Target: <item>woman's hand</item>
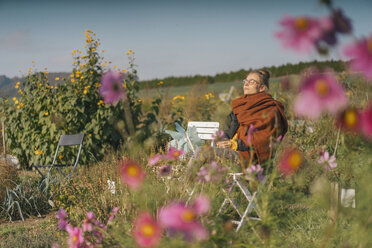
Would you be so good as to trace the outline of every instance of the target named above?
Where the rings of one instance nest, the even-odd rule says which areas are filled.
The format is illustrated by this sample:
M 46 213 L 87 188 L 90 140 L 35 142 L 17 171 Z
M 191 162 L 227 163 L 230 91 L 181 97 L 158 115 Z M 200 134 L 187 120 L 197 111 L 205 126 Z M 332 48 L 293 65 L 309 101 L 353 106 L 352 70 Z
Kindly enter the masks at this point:
M 231 143 L 230 140 L 226 140 L 228 141 L 221 141 L 216 143 L 217 147 L 220 148 L 229 148 L 231 147 Z

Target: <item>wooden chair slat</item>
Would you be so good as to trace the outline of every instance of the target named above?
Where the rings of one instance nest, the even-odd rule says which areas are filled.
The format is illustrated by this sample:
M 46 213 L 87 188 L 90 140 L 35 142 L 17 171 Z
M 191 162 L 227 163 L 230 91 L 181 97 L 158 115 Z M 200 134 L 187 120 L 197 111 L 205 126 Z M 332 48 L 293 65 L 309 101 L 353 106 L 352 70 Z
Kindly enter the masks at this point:
M 203 127 L 208 128 L 206 127 L 213 128 L 219 128 L 219 122 L 204 122 L 194 121 L 190 121 L 192 122 L 188 122 L 188 127 L 194 127 L 192 126 L 199 127 Z
M 214 134 L 220 129 L 216 128 L 196 128 L 197 133 L 203 133 L 210 134 Z

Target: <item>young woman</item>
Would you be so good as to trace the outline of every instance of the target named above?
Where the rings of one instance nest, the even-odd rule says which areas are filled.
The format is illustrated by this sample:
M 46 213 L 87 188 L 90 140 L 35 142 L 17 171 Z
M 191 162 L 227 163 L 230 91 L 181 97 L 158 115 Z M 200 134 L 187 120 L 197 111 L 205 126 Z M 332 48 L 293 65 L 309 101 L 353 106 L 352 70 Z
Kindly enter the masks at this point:
M 261 164 L 271 156 L 271 152 L 270 143 L 279 138 L 284 136 L 288 127 L 287 120 L 284 114 L 284 107 L 282 103 L 273 99 L 271 95 L 267 93 L 269 86 L 270 73 L 264 70 L 250 72 L 243 82 L 244 95 L 236 99 L 232 100 L 232 111 L 227 118 L 227 125 L 228 129 L 224 133 L 229 140 L 218 142 L 216 147 L 231 149 L 237 151 L 241 160 L 243 169 L 252 164 L 257 163 Z

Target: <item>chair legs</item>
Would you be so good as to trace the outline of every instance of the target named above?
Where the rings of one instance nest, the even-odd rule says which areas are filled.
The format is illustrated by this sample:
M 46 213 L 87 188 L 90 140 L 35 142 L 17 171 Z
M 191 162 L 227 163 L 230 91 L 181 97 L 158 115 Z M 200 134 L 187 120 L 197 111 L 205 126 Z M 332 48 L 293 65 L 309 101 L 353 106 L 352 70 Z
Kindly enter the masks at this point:
M 34 167 L 44 180 L 45 176 L 38 168 L 39 167 Z
M 233 208 L 240 218 L 240 220 L 235 220 L 231 222 L 237 225 L 236 232 L 238 232 L 242 226 L 246 223 L 246 219 L 253 220 L 261 221 L 260 213 L 257 207 L 255 202 L 258 192 L 258 191 L 251 193 L 241 180 L 237 178 L 244 174 L 240 173 L 230 173 L 233 179 L 233 182 L 229 190 L 222 189 L 226 196 L 218 212 L 219 215 L 223 210 L 226 205 L 231 204 Z M 232 189 L 237 186 L 240 192 L 244 195 L 245 202 L 248 203 L 243 213 L 239 210 L 239 206 L 237 202 L 232 198 L 231 193 Z M 256 212 L 257 217 L 249 214 Z M 263 182 L 260 183 L 263 184 Z
M 66 175 L 61 168 L 55 166 L 51 166 L 51 168 L 50 166 L 46 174 L 46 176 L 38 167 L 34 167 L 41 176 L 43 180 L 44 179 L 50 176 L 51 172 L 52 169 L 55 168 L 64 176 L 65 179 L 66 177 L 68 182 L 71 178 L 73 171 L 69 174 L 69 176 Z

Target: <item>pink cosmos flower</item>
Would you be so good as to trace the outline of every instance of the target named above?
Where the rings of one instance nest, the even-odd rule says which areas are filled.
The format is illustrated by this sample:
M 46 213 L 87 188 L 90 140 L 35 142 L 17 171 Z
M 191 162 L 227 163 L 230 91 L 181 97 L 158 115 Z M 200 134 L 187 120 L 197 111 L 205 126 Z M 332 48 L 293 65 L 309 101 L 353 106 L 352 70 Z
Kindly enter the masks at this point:
M 152 217 L 150 213 L 144 212 L 139 215 L 136 219 L 134 223 L 133 231 L 133 236 L 135 241 L 138 246 L 143 247 L 156 247 L 160 241 L 162 234 L 162 229 L 161 227 L 156 220 Z
M 197 177 L 199 182 L 203 182 L 203 183 L 211 181 L 211 176 L 207 167 L 206 166 L 202 166 L 199 171 L 198 173 L 197 171 Z
M 220 141 L 225 140 L 226 138 L 225 134 L 223 130 L 220 130 L 216 131 L 216 133 L 212 134 L 212 138 L 214 143 L 216 143 Z
M 109 217 L 107 224 L 111 223 L 113 220 L 119 209 L 119 207 L 114 207 L 114 208 L 110 216 Z
M 263 178 L 263 171 L 264 169 L 258 164 L 256 165 L 252 165 L 247 169 L 247 173 L 252 174 L 256 176 L 257 180 L 261 181 Z
M 69 236 L 68 242 L 69 244 L 69 248 L 80 248 L 82 243 L 84 243 L 84 239 L 82 230 L 81 229 L 77 227 L 73 227 L 69 225 L 66 226 L 66 231 L 68 232 Z
M 350 66 L 352 70 L 358 72 L 362 72 L 367 79 L 371 80 L 372 78 L 372 35 L 371 35 L 367 38 L 365 38 L 358 40 L 353 44 L 345 46 L 343 52 L 346 57 L 352 59 L 350 63 Z
M 125 183 L 131 188 L 135 190 L 139 188 L 142 184 L 143 181 L 145 177 L 145 172 L 138 163 L 128 159 L 124 159 L 126 160 L 121 161 L 119 167 L 119 173 L 121 180 Z
M 291 48 L 299 52 L 309 52 L 322 37 L 325 31 L 330 30 L 333 26 L 332 20 L 328 17 L 317 19 L 310 17 L 302 16 L 304 17 L 292 17 L 287 15 L 282 18 L 279 22 L 283 29 L 282 31 L 276 33 L 275 36 L 282 41 L 284 48 Z
M 176 148 L 172 147 L 171 146 L 167 154 L 164 155 L 164 159 L 165 158 L 169 160 L 177 160 L 179 157 L 180 156 L 184 154 L 184 151 L 182 150 L 177 150 Z
M 362 131 L 366 138 L 371 139 L 372 139 L 372 102 L 370 102 L 369 106 L 364 110 L 362 111 L 361 116 L 361 121 Z
M 66 220 L 67 216 L 67 214 L 65 210 L 63 209 L 59 209 L 59 210 L 56 215 L 56 218 L 60 219 L 59 220 L 58 224 L 58 228 L 63 230 L 64 229 L 65 229 L 68 224 L 68 220 Z
M 205 166 L 202 166 L 197 174 L 197 177 L 198 181 L 204 183 L 212 181 L 218 181 L 222 176 L 223 171 L 226 169 L 218 165 L 215 161 L 212 161 L 209 165 Z
M 206 229 L 197 221 L 197 217 L 208 212 L 210 207 L 210 203 L 209 199 L 205 196 L 200 196 L 195 199 L 194 203 L 190 206 L 186 206 L 186 204 L 178 202 L 172 203 L 167 206 L 161 208 L 159 212 L 159 221 L 162 226 L 170 231 L 170 233 L 182 233 L 185 239 L 189 241 L 195 240 L 204 240 L 208 238 L 208 233 Z
M 93 228 L 93 227 L 92 223 L 95 217 L 93 211 L 92 213 L 91 211 L 86 214 L 86 219 L 83 220 L 82 228 L 83 232 L 87 232 L 87 231 L 91 232 Z
M 191 206 L 198 215 L 205 214 L 209 212 L 210 206 L 210 201 L 208 197 L 204 195 L 200 195 L 195 198 L 192 206 Z
M 361 111 L 357 109 L 353 108 L 347 108 L 338 115 L 336 119 L 336 125 L 341 128 L 345 130 L 356 132 L 360 132 L 362 127 L 361 119 Z
M 280 160 L 279 163 L 279 170 L 284 176 L 288 176 L 294 174 L 299 168 L 302 164 L 303 160 L 303 156 L 301 151 L 297 149 L 291 148 L 287 148 L 282 155 Z
M 251 141 L 253 136 L 253 133 L 257 131 L 258 130 L 254 128 L 253 124 L 250 124 L 249 127 L 247 137 L 247 142 L 250 146 L 251 145 Z
M 101 79 L 101 85 L 99 89 L 100 95 L 104 98 L 104 102 L 107 103 L 112 104 L 117 102 L 120 100 L 125 98 L 125 90 L 123 86 L 124 75 L 118 72 L 109 71 L 103 75 Z
M 335 162 L 335 158 L 336 159 L 334 155 L 330 156 L 329 155 L 329 154 L 326 150 L 324 153 L 323 151 L 318 161 L 319 164 L 324 166 L 327 170 L 331 170 L 337 167 L 337 163 Z
M 150 166 L 156 165 L 163 157 L 161 154 L 157 154 L 149 158 L 148 163 Z
M 60 209 L 59 210 L 56 215 L 56 218 L 60 219 L 64 219 L 67 218 L 67 212 L 63 209 L 62 208 Z
M 309 74 L 303 78 L 301 84 L 299 93 L 294 101 L 294 111 L 296 115 L 313 119 L 319 118 L 323 112 L 328 112 L 332 114 L 336 114 L 339 111 L 345 108 L 347 104 L 347 98 L 344 91 L 343 87 L 339 84 L 334 76 L 333 72 L 329 70 L 324 73 L 320 73 L 317 69 L 313 68 L 309 70 Z
M 91 211 L 90 211 L 86 214 L 86 218 L 88 221 L 92 221 L 95 217 L 94 213 Z
M 170 165 L 163 165 L 165 166 L 161 166 L 159 169 L 159 176 L 164 177 L 164 176 L 168 176 L 171 172 L 172 170 L 172 166 Z

